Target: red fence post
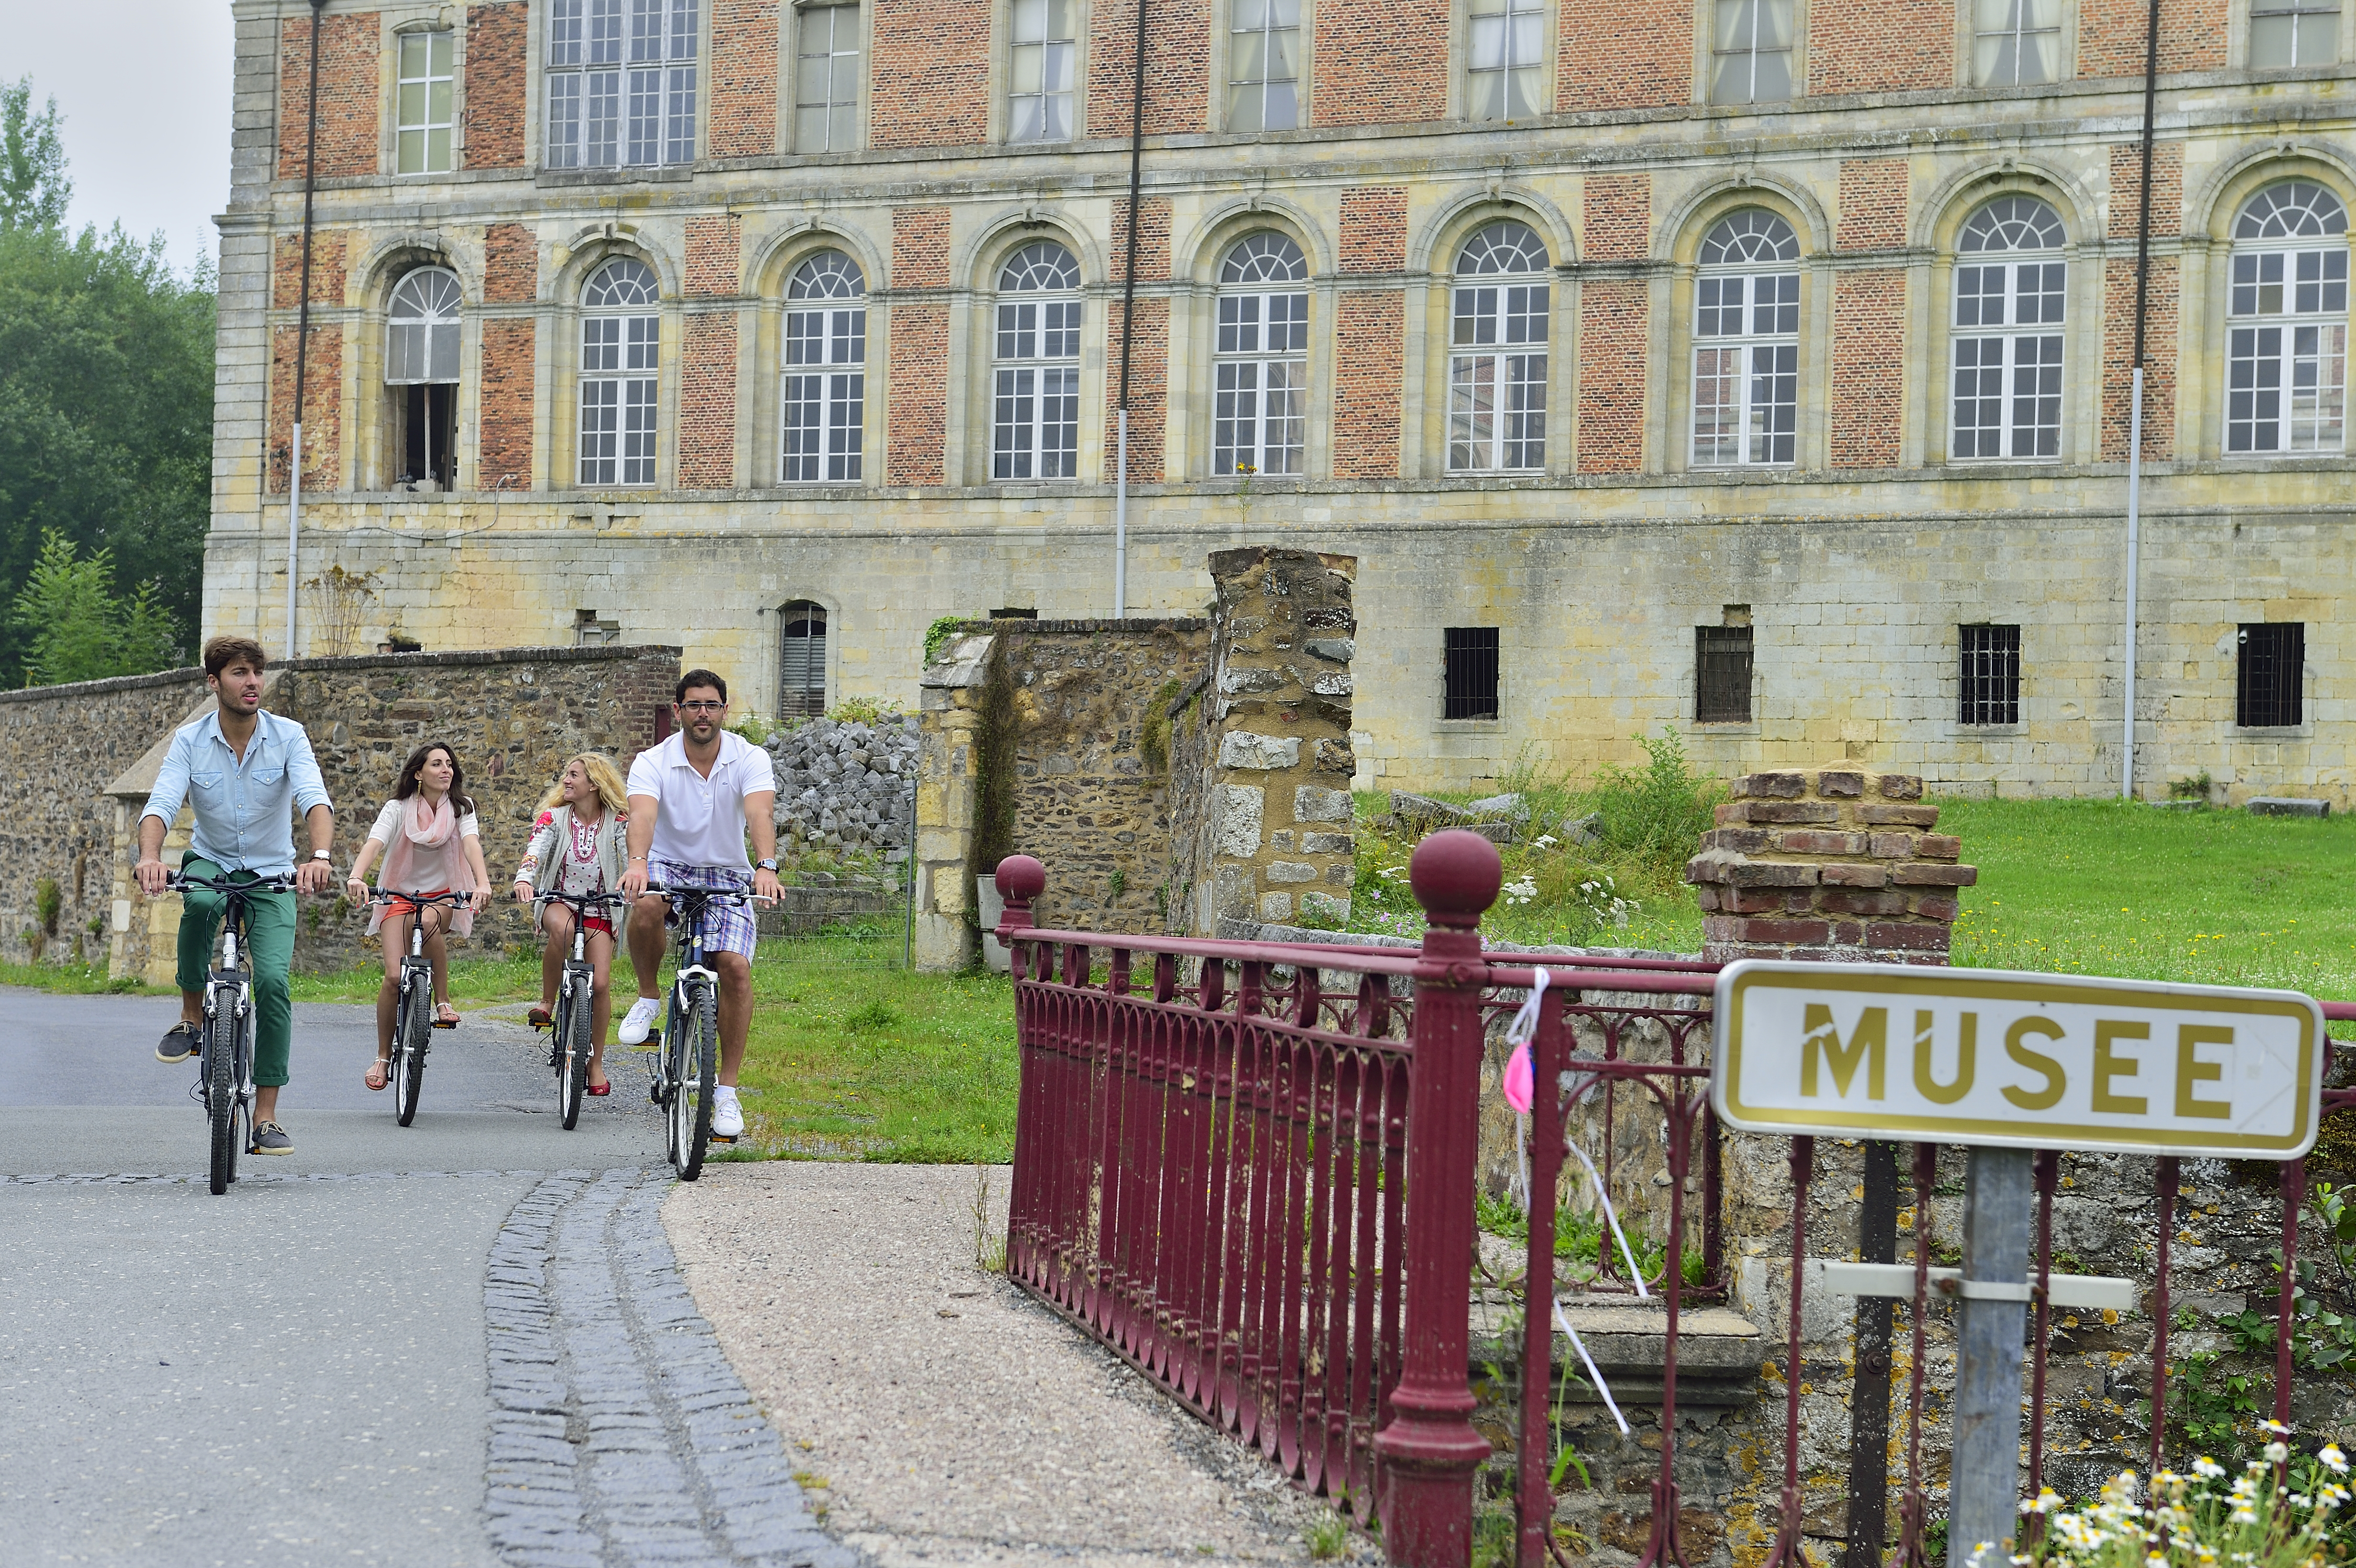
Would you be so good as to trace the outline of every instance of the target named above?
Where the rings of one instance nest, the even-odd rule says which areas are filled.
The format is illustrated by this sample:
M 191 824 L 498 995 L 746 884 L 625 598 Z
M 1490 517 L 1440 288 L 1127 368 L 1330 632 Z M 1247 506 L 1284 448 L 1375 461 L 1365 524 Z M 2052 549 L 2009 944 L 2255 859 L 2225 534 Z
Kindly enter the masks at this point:
M 1399 1381 L 1391 1397 L 1394 1418 L 1375 1438 L 1387 1472 L 1380 1500 L 1383 1540 L 1390 1562 L 1419 1568 L 1463 1568 L 1470 1563 L 1473 1474 L 1491 1450 L 1468 1420 L 1476 1404 L 1469 1384 L 1469 1311 L 1483 1021 L 1480 1000 L 1485 975 L 1477 924 L 1503 883 L 1501 863 L 1494 845 L 1470 831 L 1450 828 L 1426 837 L 1410 859 L 1410 883 L 1430 921 L 1419 958 L 1408 1106 L 1405 1333 Z
M 1013 1166 L 1011 1175 L 1007 1272 L 1014 1278 L 1044 1278 L 1044 1271 L 1038 1267 L 1047 1184 L 1052 1179 L 1054 1153 L 1040 1147 L 1050 1092 L 1044 1067 L 1023 1031 L 1025 1041 L 1018 1050 L 1018 1110 Z M 1044 864 L 1028 856 L 1012 856 L 1000 862 L 994 879 L 1002 901 L 1001 922 L 996 933 L 1003 944 L 1012 932 L 1033 925 L 1031 903 L 1044 888 L 1047 877 Z M 1011 972 L 1019 978 L 1024 965 L 1009 946 Z M 1022 1016 L 1023 1000 L 1019 993 L 1016 1001 L 1018 1021 Z

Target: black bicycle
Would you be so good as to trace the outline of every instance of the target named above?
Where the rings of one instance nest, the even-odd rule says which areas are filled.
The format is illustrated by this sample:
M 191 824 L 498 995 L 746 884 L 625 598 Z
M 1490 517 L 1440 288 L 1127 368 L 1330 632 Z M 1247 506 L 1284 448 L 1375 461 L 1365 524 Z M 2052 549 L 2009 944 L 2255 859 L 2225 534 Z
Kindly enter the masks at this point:
M 397 1125 L 405 1128 L 412 1124 L 416 1113 L 427 1051 L 428 1029 L 434 1027 L 455 1028 L 434 1022 L 432 966 L 423 951 L 423 910 L 444 904 L 455 910 L 471 900 L 470 892 L 448 891 L 428 894 L 411 894 L 379 891 L 370 895 L 370 904 L 405 906 L 411 914 L 408 952 L 402 958 L 397 987 L 396 1010 L 388 1074 L 394 1091 Z
M 594 911 L 618 911 L 625 901 L 616 894 L 605 892 L 579 895 L 553 891 L 535 896 L 537 904 L 561 903 L 572 909 L 574 916 L 572 953 L 563 971 L 553 1015 L 551 1063 L 556 1074 L 559 1105 L 563 1129 L 575 1129 L 587 1086 L 586 1075 L 593 1055 L 594 971 L 586 959 L 587 916 Z
M 252 980 L 243 946 L 250 901 L 257 895 L 294 891 L 296 884 L 291 876 L 243 880 L 202 878 L 181 872 L 168 878 L 167 888 L 184 894 L 194 890 L 220 894 L 225 899 L 219 960 L 208 977 L 198 1035 L 199 1076 L 192 1096 L 206 1107 L 210 1125 L 209 1186 L 213 1195 L 222 1195 L 237 1178 L 238 1153 L 251 1147 L 254 1090 L 252 1080 L 256 1022 Z
M 679 929 L 674 978 L 649 1097 L 666 1109 L 667 1153 L 682 1181 L 699 1179 L 710 1140 L 717 1063 L 717 975 L 705 962 L 703 924 L 706 909 L 715 903 L 750 903 L 750 894 L 728 890 L 675 889 L 649 884 L 647 892 L 669 899 L 676 913 Z

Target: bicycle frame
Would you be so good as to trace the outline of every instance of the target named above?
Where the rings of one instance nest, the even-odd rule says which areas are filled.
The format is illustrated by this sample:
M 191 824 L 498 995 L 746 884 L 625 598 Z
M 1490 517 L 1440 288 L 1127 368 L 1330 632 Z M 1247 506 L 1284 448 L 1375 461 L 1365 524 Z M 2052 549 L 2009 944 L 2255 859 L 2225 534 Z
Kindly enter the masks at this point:
M 253 1074 L 255 1012 L 251 972 L 243 965 L 241 938 L 249 921 L 251 903 L 256 895 L 294 891 L 293 878 L 257 879 L 245 882 L 175 874 L 166 883 L 172 891 L 209 892 L 222 898 L 220 962 L 209 972 L 202 1006 L 208 1057 L 203 1056 L 197 1096 L 213 1125 L 212 1191 L 220 1195 L 236 1177 L 237 1145 L 250 1139 L 256 1095 Z M 229 1107 L 225 1112 L 214 1103 L 215 1062 L 227 1051 Z

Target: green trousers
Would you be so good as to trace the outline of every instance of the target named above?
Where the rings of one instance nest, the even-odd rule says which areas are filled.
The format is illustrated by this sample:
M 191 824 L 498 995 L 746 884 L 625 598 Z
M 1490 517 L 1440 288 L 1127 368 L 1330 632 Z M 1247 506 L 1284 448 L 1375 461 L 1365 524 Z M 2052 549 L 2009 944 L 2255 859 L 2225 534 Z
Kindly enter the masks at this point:
M 292 892 L 259 894 L 249 900 L 242 963 L 251 975 L 257 1014 L 253 1082 L 257 1086 L 278 1087 L 288 1083 L 291 1054 L 291 1003 L 288 980 L 296 931 L 296 900 Z M 217 955 L 215 941 L 226 901 L 222 895 L 192 890 L 185 894 L 177 941 L 177 982 L 182 992 L 202 992 Z M 184 859 L 182 871 L 214 880 L 223 877 L 220 867 L 192 854 Z M 228 880 L 241 881 L 258 880 L 252 872 L 237 872 Z

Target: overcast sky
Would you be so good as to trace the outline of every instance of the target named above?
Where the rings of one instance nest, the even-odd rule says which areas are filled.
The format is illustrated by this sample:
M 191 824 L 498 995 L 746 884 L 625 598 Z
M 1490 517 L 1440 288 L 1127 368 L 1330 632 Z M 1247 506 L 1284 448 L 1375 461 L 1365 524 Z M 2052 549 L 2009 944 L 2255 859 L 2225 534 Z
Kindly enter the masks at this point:
M 229 0 L 107 0 L 107 4 L 16 5 L 0 49 L 0 79 L 32 78 L 35 104 L 54 96 L 61 115 L 64 145 L 74 192 L 70 221 L 104 228 L 119 219 L 135 235 L 164 231 L 173 265 L 185 271 L 201 254 L 219 254 L 213 219 L 229 197 L 233 22 Z

